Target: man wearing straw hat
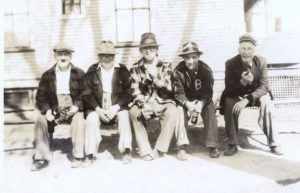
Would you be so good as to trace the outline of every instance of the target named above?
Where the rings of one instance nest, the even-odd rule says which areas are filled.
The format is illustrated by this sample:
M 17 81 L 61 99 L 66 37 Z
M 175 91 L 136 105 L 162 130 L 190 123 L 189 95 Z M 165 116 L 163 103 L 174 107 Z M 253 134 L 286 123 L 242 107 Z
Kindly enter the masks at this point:
M 129 72 L 125 66 L 115 62 L 115 53 L 116 55 L 114 44 L 110 41 L 102 41 L 99 46 L 98 54 L 99 62 L 90 66 L 85 77 L 85 89 L 83 92 L 82 97 L 84 101 L 85 109 L 85 115 L 86 119 L 85 128 L 88 133 L 87 135 L 93 137 L 89 144 L 85 148 L 89 165 L 93 162 L 95 154 L 97 153 L 98 148 L 101 138 L 99 131 L 100 127 L 117 123 L 120 137 L 119 139 L 118 148 L 123 157 L 122 160 L 125 165 L 132 162 L 131 154 L 132 144 L 131 146 L 132 138 L 128 110 L 128 105 L 131 100 L 130 85 L 130 76 Z

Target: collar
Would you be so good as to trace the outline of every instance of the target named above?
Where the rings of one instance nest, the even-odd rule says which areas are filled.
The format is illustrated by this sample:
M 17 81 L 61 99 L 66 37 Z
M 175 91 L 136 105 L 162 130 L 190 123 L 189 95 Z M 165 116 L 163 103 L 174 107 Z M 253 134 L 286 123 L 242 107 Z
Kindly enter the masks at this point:
M 63 73 L 59 68 L 57 63 L 55 67 L 55 72 Z M 71 70 L 71 63 L 70 63 L 67 71 L 65 72 L 70 72 Z
M 112 69 L 117 68 L 115 67 L 120 67 L 119 63 L 114 62 Z M 102 70 L 103 69 L 100 63 L 100 61 L 97 66 L 97 70 L 101 69 Z

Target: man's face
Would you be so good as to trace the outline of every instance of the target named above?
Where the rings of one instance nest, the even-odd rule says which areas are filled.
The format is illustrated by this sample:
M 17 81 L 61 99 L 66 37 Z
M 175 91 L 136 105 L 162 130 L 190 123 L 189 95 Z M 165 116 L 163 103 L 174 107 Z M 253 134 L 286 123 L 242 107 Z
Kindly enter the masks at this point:
M 115 55 L 111 54 L 98 54 L 99 61 L 101 65 L 104 69 L 111 69 L 113 67 L 114 63 L 114 61 Z
M 148 61 L 153 61 L 154 59 L 157 55 L 158 47 L 142 47 L 144 48 L 140 48 L 140 51 L 144 59 Z
M 250 64 L 255 54 L 255 45 L 254 45 L 250 42 L 241 42 L 239 45 L 239 49 L 238 49 L 242 59 L 243 63 Z
M 72 58 L 72 54 L 71 52 L 63 51 L 58 51 L 56 52 L 55 52 L 54 56 L 57 64 L 60 69 L 64 69 L 68 68 L 68 67 L 70 63 Z
M 197 64 L 198 66 L 199 54 L 197 53 L 192 53 L 184 55 L 183 54 L 183 58 L 185 62 L 185 65 L 191 70 L 195 68 L 196 68 Z

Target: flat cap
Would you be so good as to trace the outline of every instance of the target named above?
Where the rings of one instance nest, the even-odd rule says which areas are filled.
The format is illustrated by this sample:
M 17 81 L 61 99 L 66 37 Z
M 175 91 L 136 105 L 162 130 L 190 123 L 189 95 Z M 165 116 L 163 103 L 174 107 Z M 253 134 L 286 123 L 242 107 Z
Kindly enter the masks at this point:
M 250 34 L 246 33 L 247 34 L 243 34 L 243 35 L 239 37 L 239 43 L 244 42 L 251 42 L 252 44 L 256 46 L 257 44 L 257 42 L 255 38 Z
M 109 41 L 104 41 L 100 42 L 97 52 L 99 54 L 109 54 L 114 55 L 116 54 L 115 49 L 115 47 L 113 43 L 111 42 L 113 41 L 111 41 L 107 40 Z
M 71 46 L 64 42 L 59 42 L 58 44 L 53 47 L 53 51 L 56 52 L 63 52 L 61 51 L 70 52 L 74 52 L 74 50 Z

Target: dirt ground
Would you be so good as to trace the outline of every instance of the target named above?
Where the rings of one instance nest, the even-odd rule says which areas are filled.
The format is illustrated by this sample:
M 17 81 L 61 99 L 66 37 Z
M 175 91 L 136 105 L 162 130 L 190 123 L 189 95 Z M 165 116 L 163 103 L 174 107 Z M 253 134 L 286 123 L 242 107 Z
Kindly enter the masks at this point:
M 188 151 L 188 160 L 184 162 L 176 160 L 175 142 L 173 139 L 169 153 L 164 157 L 150 162 L 146 162 L 137 157 L 136 146 L 134 142 L 133 163 L 128 165 L 121 164 L 121 156 L 117 149 L 118 135 L 110 131 L 103 131 L 103 139 L 100 145 L 96 160 L 91 168 L 70 168 L 70 163 L 72 159 L 70 134 L 67 128 L 59 128 L 55 132 L 53 159 L 49 167 L 38 172 L 30 172 L 33 150 L 32 142 L 33 138 L 32 124 L 14 125 L 5 125 L 4 132 L 4 177 L 3 192 L 8 193 L 96 193 L 101 192 L 106 193 L 150 193 L 154 192 L 161 193 L 198 193 L 203 192 L 210 193 L 219 192 L 242 193 L 262 192 L 260 193 L 300 192 L 300 157 L 299 148 L 300 144 L 299 109 L 287 110 L 281 110 L 276 113 L 278 120 L 277 124 L 279 133 L 278 138 L 284 155 L 278 156 L 271 154 L 266 144 L 266 140 L 256 123 L 257 113 L 250 111 L 241 116 L 241 126 L 239 151 L 235 156 L 229 157 L 222 156 L 226 146 L 223 117 L 218 117 L 219 133 L 219 148 L 222 154 L 218 159 L 210 159 L 204 144 L 205 139 L 203 127 L 192 127 L 188 129 L 190 144 Z M 152 129 L 149 133 L 150 142 L 154 143 L 159 130 Z

